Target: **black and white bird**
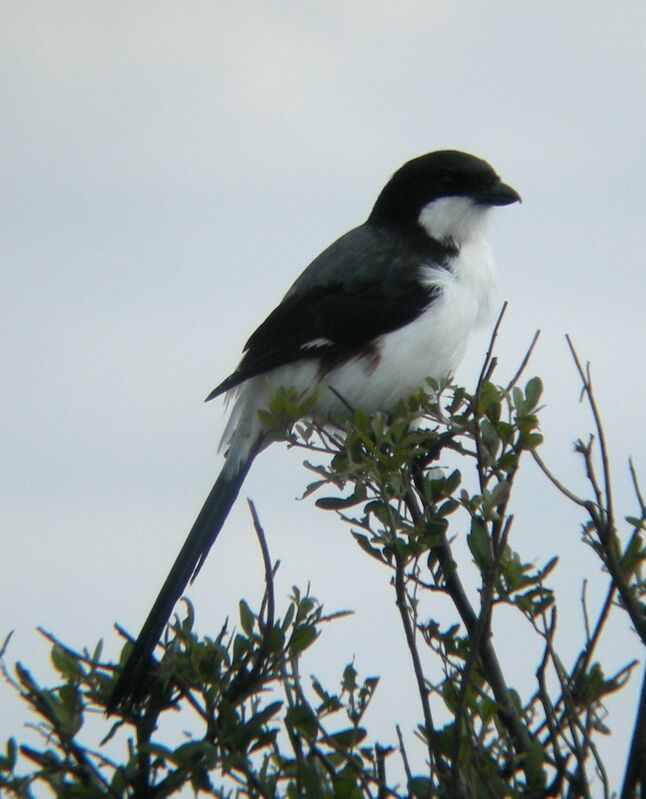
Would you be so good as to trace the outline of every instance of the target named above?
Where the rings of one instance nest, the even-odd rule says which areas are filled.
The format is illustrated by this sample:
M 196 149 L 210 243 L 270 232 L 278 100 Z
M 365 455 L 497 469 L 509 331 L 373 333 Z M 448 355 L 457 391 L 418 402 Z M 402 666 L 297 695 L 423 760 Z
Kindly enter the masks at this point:
M 518 192 L 501 181 L 491 166 L 481 159 L 462 152 L 445 149 L 410 160 L 395 173 L 382 190 L 366 222 L 348 232 L 322 252 L 302 273 L 277 307 L 249 338 L 238 368 L 212 391 L 207 400 L 227 393 L 234 403 L 222 440 L 226 461 L 174 564 L 120 674 L 109 702 L 112 710 L 139 697 L 153 651 L 177 600 L 203 563 L 226 518 L 255 457 L 268 443 L 257 413 L 267 406 L 273 391 L 281 387 L 293 387 L 299 392 L 318 391 L 314 414 L 320 420 L 337 420 L 347 415 L 349 406 L 369 413 L 389 409 L 424 385 L 428 377 L 443 379 L 454 372 L 463 355 L 470 332 L 488 317 L 494 298 L 496 275 L 492 255 L 483 235 L 489 209 L 521 201 Z

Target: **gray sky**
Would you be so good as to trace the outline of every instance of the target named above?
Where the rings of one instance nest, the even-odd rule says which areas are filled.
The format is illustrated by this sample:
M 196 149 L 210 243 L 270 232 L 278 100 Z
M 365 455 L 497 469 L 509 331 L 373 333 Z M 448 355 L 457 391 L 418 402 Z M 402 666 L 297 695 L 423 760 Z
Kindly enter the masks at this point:
M 575 489 L 582 486 L 570 441 L 591 428 L 562 335 L 571 333 L 583 358 L 590 360 L 607 427 L 621 513 L 635 511 L 623 463 L 631 452 L 644 475 L 643 400 L 646 386 L 643 291 L 646 184 L 646 6 L 642 3 L 389 2 L 86 3 L 14 1 L 0 6 L 0 263 L 3 289 L 0 293 L 2 533 L 0 636 L 15 627 L 10 654 L 47 676 L 47 649 L 33 630 L 39 623 L 78 647 L 105 638 L 108 652 L 116 653 L 115 620 L 136 632 L 220 466 L 216 448 L 224 419 L 221 405 L 201 400 L 236 364 L 243 342 L 320 248 L 365 218 L 386 178 L 409 157 L 449 146 L 484 156 L 523 196 L 524 204 L 496 212 L 490 235 L 500 270 L 501 297 L 511 303 L 499 344 L 500 379 L 511 376 L 536 328 L 544 332 L 530 371 L 546 380 L 545 457 Z M 297 455 L 274 447 L 256 463 L 242 494 L 254 497 L 275 558 L 281 559 L 278 595 L 308 580 L 329 609 L 356 608 L 355 618 L 333 626 L 318 649 L 328 683 L 354 654 L 359 671 L 384 675 L 373 719 L 380 718 L 381 741 L 392 740 L 395 719 L 410 727 L 417 718 L 411 674 L 386 574 L 361 554 L 347 531 L 308 502 L 293 502 L 309 478 Z M 604 589 L 597 562 L 578 543 L 578 517 L 529 466 L 516 498 L 515 548 L 539 562 L 558 552 L 563 560 L 555 581 L 563 604 L 560 639 L 566 655 L 574 653 L 582 637 L 578 600 L 582 577 L 590 577 L 592 604 Z M 259 557 L 244 502 L 239 502 L 191 594 L 203 633 L 217 627 L 242 594 L 255 602 L 262 591 Z M 637 681 L 625 701 L 611 704 L 611 775 L 618 780 Z M 609 669 L 640 652 L 620 615 L 609 642 Z M 496 628 L 508 672 L 538 647 Z M 0 738 L 15 732 L 25 714 L 7 690 L 0 690 Z M 473 386 L 487 341 L 486 331 L 474 339 L 457 379 Z

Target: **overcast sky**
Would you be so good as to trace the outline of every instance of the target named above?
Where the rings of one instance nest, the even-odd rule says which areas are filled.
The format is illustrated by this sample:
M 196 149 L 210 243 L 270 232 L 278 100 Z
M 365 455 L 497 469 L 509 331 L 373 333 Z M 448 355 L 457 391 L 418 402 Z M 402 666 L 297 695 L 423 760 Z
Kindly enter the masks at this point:
M 115 620 L 136 633 L 221 464 L 215 450 L 225 421 L 222 406 L 201 399 L 235 367 L 243 343 L 309 261 L 329 242 L 365 219 L 383 183 L 406 159 L 442 147 L 465 149 L 487 159 L 523 195 L 523 205 L 496 210 L 490 233 L 500 272 L 500 298 L 511 302 L 498 347 L 501 381 L 512 374 L 536 328 L 544 332 L 528 374 L 540 373 L 546 383 L 545 458 L 577 489 L 583 485 L 570 442 L 591 428 L 562 335 L 571 333 L 583 359 L 590 359 L 611 446 L 620 511 L 635 512 L 624 463 L 630 453 L 645 474 L 644 231 L 646 227 L 646 6 L 642 1 L 604 3 L 439 2 L 367 0 L 312 2 L 16 2 L 0 5 L 0 291 L 2 535 L 0 636 L 16 628 L 9 655 L 47 676 L 47 649 L 33 629 L 41 624 L 77 647 L 105 638 L 108 653 L 116 654 Z M 308 581 L 329 609 L 355 608 L 356 616 L 333 627 L 318 648 L 328 682 L 354 654 L 359 671 L 384 675 L 376 708 L 382 742 L 392 741 L 395 719 L 412 728 L 417 713 L 405 648 L 386 574 L 366 558 L 333 517 L 295 499 L 309 479 L 297 455 L 273 446 L 255 465 L 242 494 L 254 497 L 275 558 L 281 559 L 277 594 Z M 560 642 L 572 656 L 582 637 L 578 600 L 582 577 L 590 577 L 592 604 L 604 589 L 597 561 L 579 545 L 578 516 L 529 466 L 515 499 L 515 548 L 538 563 L 559 552 L 563 560 L 554 581 L 564 604 Z M 245 504 L 239 501 L 191 594 L 202 632 L 214 630 L 243 594 L 255 602 L 262 591 L 260 563 Z M 618 780 L 638 679 L 623 703 L 611 704 L 611 775 Z M 608 653 L 609 669 L 640 653 L 624 618 L 617 616 Z M 0 689 L 0 739 L 15 732 L 25 713 L 7 690 Z M 489 334 L 475 336 L 457 379 L 473 387 Z M 523 656 L 499 625 L 496 639 L 510 674 Z

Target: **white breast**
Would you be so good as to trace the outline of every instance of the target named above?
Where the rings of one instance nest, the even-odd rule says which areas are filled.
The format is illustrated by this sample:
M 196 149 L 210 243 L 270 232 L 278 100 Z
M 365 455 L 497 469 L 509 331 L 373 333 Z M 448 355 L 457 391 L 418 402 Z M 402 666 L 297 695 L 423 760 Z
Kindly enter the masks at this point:
M 330 385 L 354 407 L 360 407 L 366 411 L 387 410 L 425 384 L 428 376 L 443 380 L 454 372 L 463 356 L 469 335 L 476 326 L 488 318 L 495 294 L 495 269 L 490 249 L 484 239 L 464 245 L 450 270 L 433 267 L 423 267 L 425 284 L 438 288 L 440 293 L 428 309 L 413 322 L 381 337 L 377 342 L 379 358 L 375 366 L 373 361 L 347 363 L 332 371 L 323 382 Z M 321 391 L 320 408 L 333 415 L 338 411 L 338 402 L 331 391 Z

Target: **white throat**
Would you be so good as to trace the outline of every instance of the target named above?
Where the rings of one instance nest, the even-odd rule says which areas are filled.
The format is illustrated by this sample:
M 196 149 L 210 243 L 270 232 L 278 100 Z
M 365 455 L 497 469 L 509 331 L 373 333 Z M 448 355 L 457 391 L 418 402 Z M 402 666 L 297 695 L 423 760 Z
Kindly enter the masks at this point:
M 458 247 L 482 236 L 488 215 L 489 207 L 475 202 L 471 199 L 466 197 L 447 197 L 434 200 L 426 205 L 421 211 L 418 218 L 418 222 L 428 235 L 438 241 L 443 242 L 451 241 Z

